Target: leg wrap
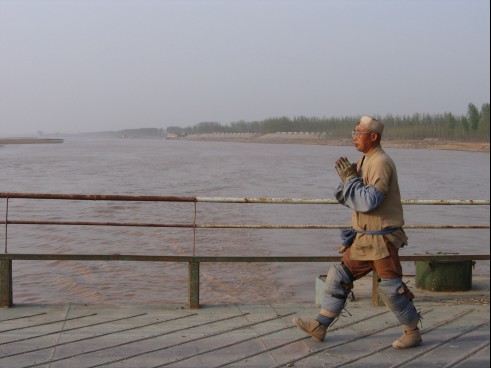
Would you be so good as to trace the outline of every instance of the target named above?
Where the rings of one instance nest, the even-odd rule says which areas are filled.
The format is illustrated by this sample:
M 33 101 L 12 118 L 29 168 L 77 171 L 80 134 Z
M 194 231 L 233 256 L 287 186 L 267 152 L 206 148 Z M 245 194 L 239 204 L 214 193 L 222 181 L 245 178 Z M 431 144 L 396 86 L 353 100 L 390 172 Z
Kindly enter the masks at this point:
M 353 284 L 354 278 L 349 269 L 342 263 L 334 265 L 330 268 L 327 274 L 323 300 L 320 307 L 338 316 L 346 303 L 346 301 Z
M 414 297 L 400 277 L 395 279 L 382 279 L 379 285 L 379 292 L 381 297 L 386 305 L 394 314 L 401 324 L 408 325 L 410 324 L 420 317 L 413 304 L 412 300 Z

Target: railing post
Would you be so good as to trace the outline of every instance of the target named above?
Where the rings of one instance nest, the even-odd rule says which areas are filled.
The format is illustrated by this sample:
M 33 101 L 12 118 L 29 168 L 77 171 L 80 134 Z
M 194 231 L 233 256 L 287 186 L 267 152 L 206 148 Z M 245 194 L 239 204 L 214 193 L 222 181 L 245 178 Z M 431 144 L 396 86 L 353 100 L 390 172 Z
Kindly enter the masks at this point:
M 6 260 L 0 260 L 0 307 L 11 307 L 13 304 L 12 279 L 12 260 L 8 259 Z
M 373 274 L 372 279 L 372 305 L 377 306 L 385 306 L 385 304 L 380 297 L 378 290 L 379 281 L 379 277 L 375 270 L 373 270 L 372 273 Z
M 199 309 L 199 282 L 200 284 L 199 275 L 199 267 L 200 265 L 198 261 L 190 261 L 189 264 L 189 309 Z

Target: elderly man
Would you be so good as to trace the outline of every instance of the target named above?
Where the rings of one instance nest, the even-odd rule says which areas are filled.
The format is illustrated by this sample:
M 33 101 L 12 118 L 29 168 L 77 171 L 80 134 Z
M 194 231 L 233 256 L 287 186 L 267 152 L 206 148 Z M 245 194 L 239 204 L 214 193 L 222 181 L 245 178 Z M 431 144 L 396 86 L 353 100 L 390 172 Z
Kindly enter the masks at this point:
M 327 275 L 325 293 L 318 316 L 308 322 L 296 317 L 293 321 L 298 327 L 319 341 L 324 341 L 328 327 L 339 315 L 344 307 L 354 282 L 374 270 L 379 276 L 379 292 L 384 302 L 403 326 L 404 334 L 391 345 L 398 349 L 410 348 L 421 344 L 422 340 L 418 325 L 420 317 L 412 302 L 414 296 L 402 280 L 403 273 L 397 250 L 407 244 L 407 237 L 402 227 L 404 223 L 403 212 L 395 163 L 380 146 L 384 125 L 375 119 L 364 115 L 353 129 L 352 135 L 355 148 L 364 154 L 356 164 L 351 164 L 345 156 L 337 159 L 335 167 L 341 181 L 335 192 L 336 199 L 343 205 L 353 210 L 352 215 L 352 229 L 341 231 L 343 244 L 338 251 L 343 254 L 342 262 L 331 267 Z

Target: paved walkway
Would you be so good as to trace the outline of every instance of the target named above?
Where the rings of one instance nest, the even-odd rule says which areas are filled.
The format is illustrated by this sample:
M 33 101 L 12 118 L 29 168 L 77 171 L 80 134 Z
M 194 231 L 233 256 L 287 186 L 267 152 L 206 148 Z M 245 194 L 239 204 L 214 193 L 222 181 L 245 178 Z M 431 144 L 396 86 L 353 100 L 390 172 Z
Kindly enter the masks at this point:
M 23 367 L 165 367 L 342 367 L 490 367 L 490 340 L 489 277 L 474 277 L 472 291 L 450 293 L 433 293 L 412 288 L 416 295 L 416 305 L 423 315 L 423 345 L 412 349 L 398 350 L 391 348 L 391 342 L 399 337 L 402 331 L 392 314 L 384 307 L 372 307 L 369 292 L 370 279 L 355 285 L 356 300 L 348 303 L 346 311 L 330 329 L 326 341 L 320 343 L 307 336 L 291 323 L 293 316 L 308 318 L 317 315 L 318 307 L 314 304 L 228 305 L 207 305 L 198 310 L 191 310 L 177 306 L 117 305 L 20 305 L 0 310 L 0 367 L 12 368 Z

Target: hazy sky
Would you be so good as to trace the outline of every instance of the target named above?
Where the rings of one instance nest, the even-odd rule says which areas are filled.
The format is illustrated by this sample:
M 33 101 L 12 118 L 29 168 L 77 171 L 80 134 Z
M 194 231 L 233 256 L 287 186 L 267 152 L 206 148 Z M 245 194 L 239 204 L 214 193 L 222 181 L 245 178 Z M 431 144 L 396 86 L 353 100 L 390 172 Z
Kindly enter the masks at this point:
M 479 107 L 490 100 L 490 2 L 484 0 L 191 0 L 0 0 L 0 136 L 36 133 L 73 133 L 146 127 L 191 126 L 207 120 L 225 124 L 242 120 L 255 121 L 277 116 L 312 116 L 316 117 L 428 113 L 437 114 L 448 112 L 460 115 L 466 114 L 468 102 Z

